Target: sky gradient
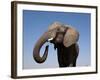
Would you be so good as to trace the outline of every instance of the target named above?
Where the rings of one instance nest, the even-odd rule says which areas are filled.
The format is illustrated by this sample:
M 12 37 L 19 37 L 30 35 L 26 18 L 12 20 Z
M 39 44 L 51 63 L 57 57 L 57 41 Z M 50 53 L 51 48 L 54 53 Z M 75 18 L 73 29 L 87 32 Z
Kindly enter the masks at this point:
M 58 67 L 57 54 L 56 50 L 54 50 L 54 48 L 53 44 L 49 43 L 47 43 L 41 48 L 43 48 L 41 51 L 42 54 L 44 50 L 46 45 L 49 44 L 49 50 L 47 59 L 43 64 L 39 64 L 34 61 L 33 56 L 33 49 L 35 44 L 42 34 L 46 31 L 47 31 L 49 25 L 56 21 L 61 22 L 59 23 L 67 24 L 72 26 L 78 30 L 80 35 L 79 37 L 79 41 L 78 42 L 80 50 L 79 51 L 79 55 L 77 61 L 77 66 L 89 66 L 91 61 L 89 60 L 91 59 L 90 48 L 91 44 L 90 46 L 90 32 L 91 28 L 90 30 L 91 24 L 90 26 L 91 15 L 88 13 L 81 13 L 65 12 L 59 12 L 39 11 L 23 10 L 23 69 L 28 69 L 45 68 L 54 68 Z

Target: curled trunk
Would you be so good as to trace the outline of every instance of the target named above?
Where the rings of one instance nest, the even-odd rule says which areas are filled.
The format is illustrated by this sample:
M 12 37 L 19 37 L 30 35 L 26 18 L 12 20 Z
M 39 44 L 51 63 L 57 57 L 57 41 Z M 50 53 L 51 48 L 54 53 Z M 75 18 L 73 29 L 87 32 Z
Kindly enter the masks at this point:
M 47 40 L 51 37 L 47 34 L 49 33 L 47 32 L 43 34 L 37 42 L 34 48 L 33 52 L 33 56 L 34 60 L 38 63 L 42 63 L 46 60 L 48 53 L 48 46 L 49 48 L 48 44 L 45 48 L 45 51 L 42 57 L 40 57 L 40 50 L 45 42 L 47 42 Z

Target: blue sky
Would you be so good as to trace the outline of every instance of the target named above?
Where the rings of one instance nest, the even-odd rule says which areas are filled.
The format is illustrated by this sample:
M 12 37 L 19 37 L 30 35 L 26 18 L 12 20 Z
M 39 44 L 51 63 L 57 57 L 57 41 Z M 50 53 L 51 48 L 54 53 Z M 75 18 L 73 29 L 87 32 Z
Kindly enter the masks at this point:
M 60 22 L 64 24 L 67 24 L 72 26 L 78 30 L 80 34 L 79 41 L 78 40 L 80 50 L 79 55 L 77 61 L 77 66 L 89 66 L 90 64 L 91 55 L 90 50 L 90 30 L 91 24 L 90 26 L 91 15 L 88 13 L 81 13 L 65 12 L 59 12 L 39 11 L 27 10 L 23 10 L 23 69 L 28 69 L 45 68 L 54 68 L 58 67 L 57 54 L 56 50 L 54 50 L 53 44 L 47 43 L 42 47 L 41 53 L 43 53 L 44 50 L 46 45 L 49 44 L 49 51 L 47 59 L 43 64 L 39 64 L 34 61 L 33 56 L 33 49 L 35 44 L 42 34 L 46 31 L 47 31 L 49 25 L 56 21 Z

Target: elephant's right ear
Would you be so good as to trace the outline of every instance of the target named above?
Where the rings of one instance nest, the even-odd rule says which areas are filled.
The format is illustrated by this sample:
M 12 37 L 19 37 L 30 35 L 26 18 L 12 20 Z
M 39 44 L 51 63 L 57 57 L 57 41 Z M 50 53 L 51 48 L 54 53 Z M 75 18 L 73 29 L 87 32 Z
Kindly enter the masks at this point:
M 79 38 L 79 32 L 74 29 L 75 28 L 69 27 L 68 28 L 68 29 L 65 34 L 63 43 L 65 47 L 68 47 L 77 42 Z

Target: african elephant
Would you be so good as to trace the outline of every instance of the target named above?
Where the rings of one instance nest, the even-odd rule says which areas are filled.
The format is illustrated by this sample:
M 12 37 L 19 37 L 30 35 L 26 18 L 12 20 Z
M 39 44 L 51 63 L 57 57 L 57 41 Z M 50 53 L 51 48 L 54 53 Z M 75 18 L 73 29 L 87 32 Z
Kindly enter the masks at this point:
M 33 56 L 34 60 L 38 63 L 42 63 L 46 60 L 48 53 L 48 49 L 49 45 L 46 46 L 45 49 L 44 53 L 42 57 L 40 57 L 40 49 L 42 48 L 43 44 L 45 44 L 47 42 L 53 43 L 54 44 L 54 48 L 57 49 L 57 53 L 58 59 L 59 67 L 65 67 L 74 66 L 72 67 L 76 66 L 76 62 L 79 52 L 79 47 L 77 43 L 77 42 L 79 38 L 79 32 L 75 29 L 72 27 L 68 25 L 64 25 L 64 24 L 58 22 L 54 22 L 54 23 L 50 25 L 48 29 L 40 38 L 41 39 L 37 39 L 39 40 L 37 41 L 33 50 Z

